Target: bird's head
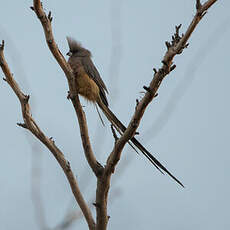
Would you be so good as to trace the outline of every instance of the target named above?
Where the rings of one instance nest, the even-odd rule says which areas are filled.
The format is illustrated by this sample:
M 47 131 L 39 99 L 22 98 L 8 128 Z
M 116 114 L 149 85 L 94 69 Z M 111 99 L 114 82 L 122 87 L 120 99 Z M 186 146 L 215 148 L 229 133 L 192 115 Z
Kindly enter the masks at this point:
M 81 44 L 72 38 L 71 37 L 67 37 L 68 47 L 69 45 L 69 52 L 65 55 L 72 56 L 82 57 L 87 56 L 91 56 L 91 55 L 90 51 L 82 47 Z

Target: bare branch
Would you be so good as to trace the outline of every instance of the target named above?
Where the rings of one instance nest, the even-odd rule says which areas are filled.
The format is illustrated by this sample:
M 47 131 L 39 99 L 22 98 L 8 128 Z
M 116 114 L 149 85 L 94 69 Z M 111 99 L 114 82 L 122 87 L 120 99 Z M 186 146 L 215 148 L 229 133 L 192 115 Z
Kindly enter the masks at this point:
M 68 81 L 69 88 L 69 92 L 68 96 L 71 100 L 76 112 L 80 128 L 82 142 L 84 150 L 85 155 L 89 164 L 96 176 L 100 175 L 103 170 L 103 168 L 97 161 L 93 153 L 89 138 L 87 124 L 85 115 L 79 100 L 78 94 L 77 94 L 75 85 L 74 76 L 71 68 L 67 62 L 58 48 L 57 44 L 55 42 L 52 31 L 51 20 L 52 22 L 51 15 L 51 11 L 47 17 L 44 11 L 40 0 L 34 0 L 33 8 L 35 12 L 43 27 L 44 32 L 46 39 L 47 44 L 51 52 L 58 63 L 64 72 Z
M 129 139 L 132 138 L 135 133 L 137 128 L 144 113 L 146 108 L 153 99 L 156 94 L 159 87 L 161 83 L 165 76 L 169 74 L 176 66 L 174 65 L 172 61 L 175 55 L 181 54 L 184 49 L 188 47 L 187 42 L 192 33 L 202 17 L 202 14 L 218 0 L 209 0 L 199 7 L 196 13 L 185 34 L 186 35 L 180 36 L 179 31 L 182 25 L 176 26 L 175 34 L 172 37 L 171 43 L 167 42 L 167 51 L 162 61 L 163 65 L 157 72 L 154 68 L 154 76 L 148 88 L 146 85 L 144 88 L 146 91 L 145 95 L 136 107 L 134 115 L 122 137 L 117 141 L 111 154 L 108 159 L 106 169 L 111 172 L 114 171 L 113 167 L 120 158 L 121 151 Z
M 175 55 L 183 53 L 184 48 L 188 48 L 188 40 L 195 28 L 206 12 L 208 8 L 212 6 L 217 0 L 210 0 L 201 5 L 199 0 L 196 3 L 197 11 L 185 34 L 180 37 L 179 32 L 181 25 L 176 26 L 176 31 L 172 38 L 172 42 L 166 42 L 167 50 L 162 61 L 163 65 L 158 71 L 154 68 L 154 76 L 149 86 L 145 86 L 144 88 L 146 91 L 145 95 L 140 102 L 137 103 L 136 107 L 135 112 L 126 130 L 122 136 L 117 140 L 114 146 L 113 150 L 107 160 L 104 174 L 98 179 L 97 188 L 96 201 L 97 217 L 97 221 L 96 230 L 105 230 L 107 226 L 109 218 L 108 219 L 107 208 L 108 191 L 110 186 L 110 182 L 111 176 L 115 169 L 116 165 L 120 159 L 121 153 L 123 149 L 125 144 L 135 135 L 136 130 L 145 111 L 145 110 L 149 104 L 157 94 L 157 91 L 161 83 L 165 76 L 169 74 L 176 67 L 172 62 Z
M 0 46 L 0 65 L 5 75 L 7 83 L 8 83 L 17 96 L 19 100 L 21 105 L 22 113 L 24 124 L 17 124 L 27 129 L 37 137 L 50 151 L 56 159 L 63 170 L 68 180 L 74 196 L 82 211 L 86 219 L 90 229 L 95 230 L 95 224 L 90 210 L 81 193 L 77 182 L 74 174 L 71 169 L 69 162 L 65 158 L 64 154 L 61 151 L 55 144 L 53 140 L 45 136 L 45 135 L 38 126 L 35 121 L 32 117 L 30 109 L 29 100 L 29 96 L 27 96 L 20 90 L 19 86 L 16 81 L 15 81 L 7 63 L 4 56 L 4 40 Z

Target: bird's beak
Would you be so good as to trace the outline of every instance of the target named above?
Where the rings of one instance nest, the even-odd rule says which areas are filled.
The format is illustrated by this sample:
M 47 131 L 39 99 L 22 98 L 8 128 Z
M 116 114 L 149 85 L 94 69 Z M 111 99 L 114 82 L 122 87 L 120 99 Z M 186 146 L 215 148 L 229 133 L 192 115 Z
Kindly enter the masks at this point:
M 71 56 L 72 54 L 72 52 L 70 51 L 65 55 Z

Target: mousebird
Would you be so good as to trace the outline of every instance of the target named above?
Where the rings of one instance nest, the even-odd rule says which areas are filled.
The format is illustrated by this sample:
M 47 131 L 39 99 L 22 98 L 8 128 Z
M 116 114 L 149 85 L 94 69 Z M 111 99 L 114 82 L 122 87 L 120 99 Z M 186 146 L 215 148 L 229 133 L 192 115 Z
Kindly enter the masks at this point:
M 68 62 L 72 70 L 75 77 L 76 89 L 79 94 L 89 101 L 97 104 L 100 108 L 107 118 L 119 133 L 122 134 L 125 132 L 126 128 L 118 118 L 114 114 L 109 108 L 108 100 L 107 99 L 106 94 L 108 91 L 105 84 L 101 78 L 99 73 L 91 59 L 91 52 L 88 50 L 82 47 L 82 45 L 71 37 L 67 37 L 69 48 L 69 52 L 66 54 L 71 57 L 69 57 Z M 143 154 L 159 171 L 163 171 L 166 173 L 178 183 L 183 187 L 185 186 L 163 166 L 135 137 L 132 137 L 130 140 L 135 147 L 140 150 Z

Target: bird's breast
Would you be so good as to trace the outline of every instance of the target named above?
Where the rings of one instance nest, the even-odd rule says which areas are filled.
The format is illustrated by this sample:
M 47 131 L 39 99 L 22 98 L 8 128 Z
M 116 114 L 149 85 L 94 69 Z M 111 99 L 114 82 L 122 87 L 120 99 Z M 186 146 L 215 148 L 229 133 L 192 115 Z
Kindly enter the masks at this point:
M 80 69 L 77 73 L 76 78 L 76 84 L 78 93 L 84 97 L 88 100 L 94 102 L 96 102 L 99 96 L 99 89 L 96 83 L 89 77 L 85 71 L 81 70 Z

